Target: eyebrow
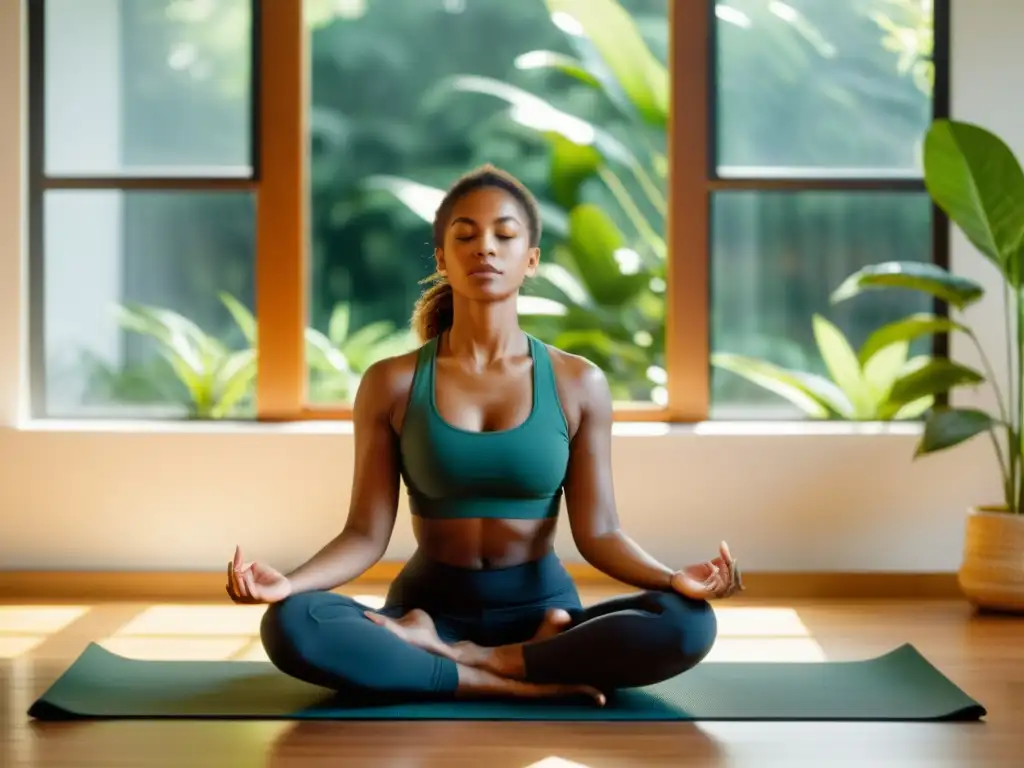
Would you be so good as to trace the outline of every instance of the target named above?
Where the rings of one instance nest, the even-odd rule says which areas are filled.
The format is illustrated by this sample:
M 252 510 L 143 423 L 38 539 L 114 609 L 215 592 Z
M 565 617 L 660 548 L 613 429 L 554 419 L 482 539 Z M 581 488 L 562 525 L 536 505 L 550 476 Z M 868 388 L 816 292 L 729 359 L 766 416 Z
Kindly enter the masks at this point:
M 460 223 L 464 223 L 475 226 L 478 224 L 474 219 L 467 217 L 461 217 L 461 216 L 452 220 L 450 227 Z M 515 216 L 507 215 L 498 218 L 494 221 L 497 223 L 502 223 L 511 221 L 519 223 Z

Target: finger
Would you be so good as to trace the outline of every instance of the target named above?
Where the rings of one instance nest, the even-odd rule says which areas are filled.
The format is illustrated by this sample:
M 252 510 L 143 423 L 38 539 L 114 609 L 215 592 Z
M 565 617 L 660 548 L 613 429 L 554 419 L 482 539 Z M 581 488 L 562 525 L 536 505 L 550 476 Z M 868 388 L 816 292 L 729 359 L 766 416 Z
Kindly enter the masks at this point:
M 227 583 L 226 588 L 232 599 L 237 601 L 239 598 L 236 585 L 233 564 L 234 563 L 229 561 L 227 565 Z
M 720 597 L 727 585 L 722 573 L 719 571 L 708 581 L 707 588 L 711 596 L 716 597 Z
M 239 594 L 243 599 L 247 599 L 251 597 L 250 593 L 241 574 L 237 570 L 233 575 L 237 590 Z
M 732 558 L 727 542 L 723 540 L 720 544 L 720 551 L 724 560 L 728 563 L 732 561 Z
M 710 585 L 715 584 L 719 580 L 720 574 L 720 570 L 718 566 L 713 563 L 709 563 L 711 571 L 709 575 L 704 579 L 704 583 Z
M 370 621 L 380 626 L 387 626 L 388 620 L 387 618 L 379 614 L 375 613 L 371 611 L 365 611 L 364 614 Z
M 249 597 L 255 599 L 257 594 L 257 591 L 254 576 L 251 570 L 245 570 L 242 575 L 242 582 Z
M 234 555 L 233 564 L 236 569 L 241 567 L 243 560 L 239 545 L 236 545 L 236 549 Z

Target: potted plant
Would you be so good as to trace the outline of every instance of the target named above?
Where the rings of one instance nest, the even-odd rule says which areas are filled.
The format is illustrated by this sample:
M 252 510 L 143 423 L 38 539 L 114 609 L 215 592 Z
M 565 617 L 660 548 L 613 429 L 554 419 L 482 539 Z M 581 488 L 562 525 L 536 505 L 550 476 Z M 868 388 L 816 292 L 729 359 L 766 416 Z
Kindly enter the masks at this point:
M 925 137 L 923 154 L 925 186 L 931 198 L 982 255 L 992 263 L 1003 280 L 1005 302 L 1007 379 L 1001 387 L 977 335 L 963 319 L 962 312 L 983 297 L 984 291 L 980 284 L 932 264 L 892 262 L 865 267 L 847 278 L 832 295 L 833 302 L 844 301 L 870 290 L 892 288 L 924 291 L 946 303 L 950 315 L 903 329 L 906 340 L 927 333 L 962 334 L 975 344 L 996 402 L 993 414 L 977 408 L 944 406 L 933 408 L 926 417 L 923 433 L 914 458 L 945 450 L 984 434 L 990 437 L 1002 480 L 1002 501 L 971 508 L 967 515 L 964 550 L 957 580 L 966 597 L 980 608 L 1024 612 L 1024 451 L 1022 425 L 1024 406 L 1024 305 L 1022 278 L 1024 255 L 1024 172 L 1012 151 L 1000 138 L 978 125 L 944 119 L 934 121 Z

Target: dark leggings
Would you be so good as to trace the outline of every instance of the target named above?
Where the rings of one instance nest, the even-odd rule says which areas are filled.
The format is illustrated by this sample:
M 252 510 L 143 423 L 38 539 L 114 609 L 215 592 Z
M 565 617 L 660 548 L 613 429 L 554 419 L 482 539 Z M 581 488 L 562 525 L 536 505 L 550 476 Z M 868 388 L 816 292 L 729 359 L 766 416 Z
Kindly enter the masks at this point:
M 717 633 L 717 621 L 710 605 L 670 592 L 651 591 L 607 600 L 584 609 L 572 581 L 553 553 L 536 562 L 492 571 L 461 569 L 429 562 L 417 554 L 394 582 L 379 613 L 396 618 L 417 607 L 431 615 L 442 641 L 467 640 L 487 647 L 526 641 L 534 635 L 548 609 L 561 608 L 571 614 L 571 624 L 555 636 L 524 645 L 525 679 L 529 682 L 587 684 L 604 691 L 649 685 L 677 675 L 699 663 L 711 649 Z M 321 591 L 298 594 L 269 607 L 262 621 L 261 636 L 268 657 L 282 672 L 328 689 L 405 695 L 448 696 L 458 687 L 458 674 L 455 662 L 415 647 L 364 617 L 370 607 L 346 596 Z

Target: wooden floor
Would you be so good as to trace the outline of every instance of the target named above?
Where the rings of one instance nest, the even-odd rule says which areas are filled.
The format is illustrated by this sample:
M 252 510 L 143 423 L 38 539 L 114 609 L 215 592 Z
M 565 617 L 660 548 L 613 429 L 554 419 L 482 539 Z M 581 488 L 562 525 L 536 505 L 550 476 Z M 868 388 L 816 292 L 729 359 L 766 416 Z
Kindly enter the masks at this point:
M 985 722 L 965 724 L 714 723 L 691 724 L 456 722 L 196 722 L 174 721 L 39 723 L 26 718 L 27 707 L 92 640 L 125 655 L 144 658 L 261 659 L 255 633 L 262 608 L 226 604 L 160 605 L 71 603 L 0 605 L 0 767 L 91 766 L 98 768 L 220 768 L 306 766 L 409 768 L 480 766 L 487 768 L 630 768 L 641 766 L 847 766 L 915 768 L 947 766 L 1024 766 L 1024 618 L 978 615 L 960 601 L 764 602 L 730 601 L 719 605 L 721 637 L 707 664 L 741 660 L 810 661 L 869 657 L 909 641 L 990 711 Z M 585 601 L 606 596 L 603 592 L 584 592 Z M 378 599 L 364 588 L 368 600 Z

